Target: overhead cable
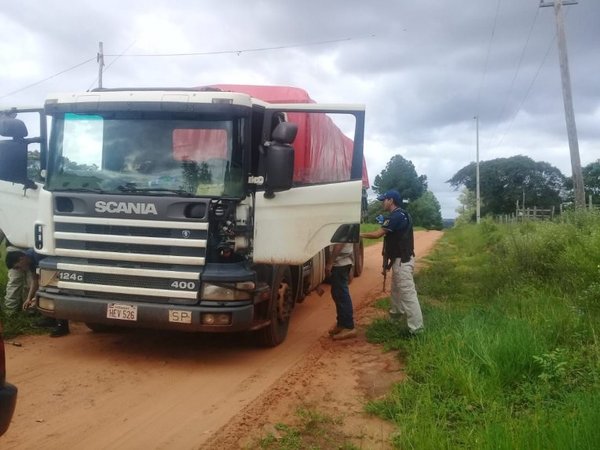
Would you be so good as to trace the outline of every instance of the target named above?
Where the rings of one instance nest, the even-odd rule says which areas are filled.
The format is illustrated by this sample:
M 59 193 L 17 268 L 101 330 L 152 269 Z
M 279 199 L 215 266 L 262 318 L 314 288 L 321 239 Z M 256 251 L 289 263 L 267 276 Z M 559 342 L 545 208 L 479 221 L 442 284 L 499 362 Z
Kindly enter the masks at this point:
M 141 57 L 171 57 L 194 56 L 205 56 L 225 54 L 235 54 L 240 55 L 244 53 L 259 52 L 285 49 L 311 46 L 324 45 L 334 43 L 343 42 L 365 38 L 363 37 L 349 37 L 337 39 L 295 44 L 268 47 L 252 48 L 247 49 L 200 52 L 180 53 L 132 54 L 122 55 L 106 54 L 105 56 Z M 365 37 L 373 37 L 376 35 L 372 34 Z
M 518 114 L 522 108 L 530 93 L 534 84 L 538 77 L 540 72 L 546 61 L 555 43 L 557 37 L 555 32 L 552 39 L 549 43 L 548 47 L 542 60 L 531 82 L 530 83 L 526 92 L 516 111 L 512 117 L 504 133 L 498 141 L 496 147 L 500 146 L 505 137 L 511 129 L 515 119 Z M 568 17 L 569 11 L 568 9 L 564 17 Z
M 71 67 L 61 71 L 43 79 L 28 85 L 16 90 L 10 92 L 1 96 L 0 95 L 0 99 L 2 99 L 10 96 L 30 88 L 38 85 L 42 83 L 65 73 L 75 69 L 97 59 L 95 55 L 94 57 L 90 58 Z
M 478 91 L 477 95 L 476 108 L 476 116 L 479 116 L 480 99 L 481 95 L 482 88 L 485 80 L 488 67 L 490 52 L 491 54 L 491 47 L 493 40 L 500 8 L 501 0 L 497 0 L 497 4 L 491 33 L 486 54 L 484 69 Z
M 523 47 L 513 76 L 507 93 L 504 100 L 498 119 L 497 131 L 500 126 L 500 123 L 505 112 L 515 84 L 518 75 L 529 43 L 539 15 L 540 8 L 536 6 L 536 13 L 531 24 L 525 43 Z

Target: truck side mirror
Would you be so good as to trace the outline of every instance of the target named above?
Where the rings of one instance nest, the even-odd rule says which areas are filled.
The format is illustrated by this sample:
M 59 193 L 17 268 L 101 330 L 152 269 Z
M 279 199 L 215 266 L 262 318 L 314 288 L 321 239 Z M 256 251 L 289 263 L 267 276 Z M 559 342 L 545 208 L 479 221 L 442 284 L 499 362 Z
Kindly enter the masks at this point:
M 0 180 L 22 184 L 26 186 L 30 185 L 27 175 L 27 143 L 24 138 L 27 136 L 27 129 L 25 125 L 21 120 L 13 118 L 2 118 L 0 121 L 0 135 L 13 138 L 9 140 L 0 140 Z
M 265 145 L 265 198 L 274 198 L 274 192 L 289 190 L 293 184 L 294 162 L 294 150 L 291 144 L 296 136 L 298 128 L 296 124 L 285 122 L 281 122 L 275 129 L 272 134 L 272 141 Z
M 280 122 L 275 128 L 272 133 L 272 141 L 282 144 L 292 144 L 296 137 L 298 130 L 297 124 L 289 122 Z
M 0 119 L 0 135 L 6 137 L 10 137 L 14 139 L 22 139 L 26 137 L 28 133 L 26 126 L 23 121 L 15 118 L 2 116 Z

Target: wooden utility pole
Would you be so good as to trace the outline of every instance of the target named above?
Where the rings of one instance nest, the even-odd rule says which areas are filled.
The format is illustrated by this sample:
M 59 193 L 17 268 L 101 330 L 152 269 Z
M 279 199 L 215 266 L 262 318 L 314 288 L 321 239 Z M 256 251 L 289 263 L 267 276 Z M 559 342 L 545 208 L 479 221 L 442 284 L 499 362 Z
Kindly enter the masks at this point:
M 479 117 L 475 115 L 476 125 L 476 223 L 479 224 L 480 222 L 481 200 L 480 202 L 480 184 L 479 149 Z
M 557 39 L 559 54 L 559 60 L 561 72 L 562 87 L 568 138 L 569 144 L 572 169 L 572 175 L 575 193 L 575 203 L 577 207 L 585 208 L 585 195 L 578 143 L 576 126 L 571 91 L 571 85 L 564 26 L 564 19 L 562 11 L 562 5 L 573 5 L 578 3 L 574 0 L 555 0 L 552 2 L 547 2 L 540 0 L 540 7 L 554 7 L 556 21 Z
M 98 87 L 100 90 L 103 86 L 102 85 L 102 79 L 104 63 L 103 44 L 103 42 L 99 42 L 99 51 L 97 55 L 97 61 L 99 65 L 98 80 Z

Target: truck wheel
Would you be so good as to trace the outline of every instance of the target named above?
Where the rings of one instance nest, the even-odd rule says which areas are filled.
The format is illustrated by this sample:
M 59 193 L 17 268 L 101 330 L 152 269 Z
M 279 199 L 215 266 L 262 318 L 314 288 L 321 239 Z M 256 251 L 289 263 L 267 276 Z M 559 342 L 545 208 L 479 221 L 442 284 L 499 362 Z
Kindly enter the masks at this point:
M 354 258 L 353 273 L 355 277 L 359 277 L 362 273 L 364 264 L 364 245 L 362 239 L 360 242 L 354 245 Z
M 273 280 L 269 315 L 271 321 L 269 325 L 261 329 L 256 332 L 257 343 L 263 347 L 275 347 L 284 341 L 287 335 L 291 314 L 294 304 L 292 281 L 291 272 L 288 266 L 277 270 Z

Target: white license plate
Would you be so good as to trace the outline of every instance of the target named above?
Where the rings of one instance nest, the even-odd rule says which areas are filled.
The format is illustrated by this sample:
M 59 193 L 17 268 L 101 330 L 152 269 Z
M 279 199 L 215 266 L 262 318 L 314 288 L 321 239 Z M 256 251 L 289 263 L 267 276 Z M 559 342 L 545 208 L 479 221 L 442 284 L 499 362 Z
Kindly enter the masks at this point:
M 192 314 L 190 311 L 176 310 L 169 310 L 169 322 L 182 323 L 192 324 Z
M 114 303 L 110 303 L 107 307 L 107 318 L 121 320 L 133 321 L 137 321 L 137 305 L 131 305 Z

